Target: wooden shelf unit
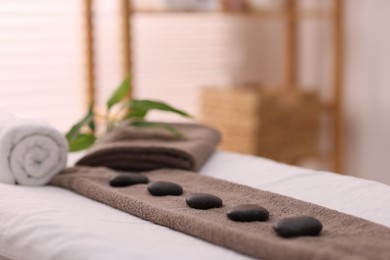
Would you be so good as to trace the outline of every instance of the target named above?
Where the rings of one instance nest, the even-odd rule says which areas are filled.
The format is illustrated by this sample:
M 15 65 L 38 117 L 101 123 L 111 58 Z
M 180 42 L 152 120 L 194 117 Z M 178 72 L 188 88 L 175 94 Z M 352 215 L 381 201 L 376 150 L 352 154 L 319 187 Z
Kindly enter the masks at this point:
M 298 22 L 303 19 L 329 19 L 332 23 L 333 54 L 332 73 L 332 84 L 333 98 L 331 103 L 323 105 L 324 110 L 332 115 L 333 130 L 332 133 L 332 153 L 331 151 L 332 170 L 339 173 L 343 172 L 344 142 L 343 87 L 343 0 L 328 0 L 333 2 L 333 10 L 299 10 L 298 4 L 298 0 L 286 0 L 286 5 L 280 10 L 245 11 L 243 12 L 219 11 L 209 11 L 205 12 L 191 11 L 167 11 L 145 10 L 133 10 L 132 0 L 117 0 L 121 2 L 121 12 L 120 23 L 122 38 L 121 42 L 123 74 L 125 75 L 132 72 L 132 62 L 131 19 L 133 15 L 141 14 L 148 15 L 218 15 L 240 17 L 257 17 L 263 19 L 284 19 L 286 23 L 285 61 L 284 74 L 284 87 L 291 89 L 295 88 L 299 85 L 297 81 L 298 63 L 298 52 L 299 40 L 297 35 L 298 29 Z M 92 37 L 93 27 L 90 23 L 91 17 L 91 7 L 93 0 L 84 0 L 87 9 L 86 16 L 85 36 L 86 54 L 86 59 L 88 68 L 87 72 L 87 90 L 89 103 L 94 100 L 93 58 Z

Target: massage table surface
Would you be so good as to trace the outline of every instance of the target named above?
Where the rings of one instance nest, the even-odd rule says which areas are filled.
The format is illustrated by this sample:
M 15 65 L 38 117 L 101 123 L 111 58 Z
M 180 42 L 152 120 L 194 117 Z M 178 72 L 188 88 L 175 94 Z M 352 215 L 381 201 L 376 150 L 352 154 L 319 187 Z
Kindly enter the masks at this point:
M 67 190 L 55 187 L 28 187 L 0 184 L 0 255 L 10 259 L 137 259 L 149 259 L 153 258 L 164 259 L 244 259 L 248 257 L 167 228 L 153 224 Z M 330 208 L 390 227 L 390 187 L 380 183 L 347 176 L 337 175 L 332 173 L 315 171 L 282 164 L 262 158 L 218 151 L 199 172 L 201 174 L 218 178 L 289 196 Z

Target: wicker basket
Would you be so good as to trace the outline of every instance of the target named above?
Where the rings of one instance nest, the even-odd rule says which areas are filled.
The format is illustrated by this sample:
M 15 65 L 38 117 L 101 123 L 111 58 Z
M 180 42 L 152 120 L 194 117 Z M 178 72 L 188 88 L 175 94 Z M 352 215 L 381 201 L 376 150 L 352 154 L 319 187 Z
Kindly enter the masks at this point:
M 201 102 L 201 110 L 202 122 L 215 127 L 221 131 L 223 139 L 220 149 L 257 155 L 288 163 L 294 163 L 307 157 L 317 156 L 319 152 L 320 99 L 315 92 L 304 92 L 300 91 L 290 92 L 279 90 L 259 88 L 210 88 L 202 89 Z

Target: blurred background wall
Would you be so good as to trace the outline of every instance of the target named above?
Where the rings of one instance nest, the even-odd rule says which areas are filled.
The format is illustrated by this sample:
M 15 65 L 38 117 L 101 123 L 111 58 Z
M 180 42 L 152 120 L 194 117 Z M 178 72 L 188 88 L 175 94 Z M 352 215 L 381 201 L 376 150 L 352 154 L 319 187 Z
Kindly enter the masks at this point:
M 390 2 L 385 0 L 370 1 L 366 0 L 348 0 L 346 4 L 346 65 L 346 77 L 345 82 L 346 96 L 347 150 L 347 168 L 349 174 L 380 181 L 390 184 L 390 75 L 390 35 L 385 28 L 390 22 L 390 17 L 387 10 L 390 10 Z
M 29 1 L 23 0 L 1 0 L 0 5 L 0 110 L 31 117 L 43 118 L 63 130 L 69 127 L 72 122 L 83 113 L 85 97 L 84 84 L 84 55 L 82 32 L 82 16 L 80 15 L 81 5 L 79 0 L 60 1 L 40 0 Z
M 283 36 L 280 32 L 284 26 L 276 19 L 265 19 L 227 16 L 216 14 L 135 14 L 132 24 L 135 97 L 161 99 L 199 116 L 199 92 L 202 86 L 213 85 L 223 88 L 229 85 L 258 83 L 274 86 L 282 84 Z M 82 1 L 74 0 L 53 1 L 47 0 L 1 0 L 0 5 L 0 110 L 46 119 L 64 131 L 82 114 L 86 107 L 84 46 L 82 12 Z M 388 101 L 390 94 L 390 75 L 387 71 L 390 66 L 390 36 L 385 33 L 385 26 L 390 20 L 386 12 L 390 7 L 390 3 L 385 0 L 345 0 L 345 73 L 346 173 L 390 184 L 390 163 L 387 157 L 390 152 L 390 105 Z M 94 0 L 93 8 L 95 25 L 94 29 L 95 73 L 97 92 L 97 102 L 101 104 L 122 79 L 120 43 L 121 39 L 118 18 L 120 11 L 119 1 Z M 300 43 L 299 50 L 301 71 L 298 77 L 301 89 L 319 89 L 325 101 L 331 96 L 330 79 L 330 22 L 306 20 L 300 24 L 299 35 Z M 329 1 L 307 1 L 301 1 L 303 6 L 324 5 Z M 159 1 L 136 1 L 140 5 L 158 5 Z M 154 114 L 155 119 L 165 115 Z

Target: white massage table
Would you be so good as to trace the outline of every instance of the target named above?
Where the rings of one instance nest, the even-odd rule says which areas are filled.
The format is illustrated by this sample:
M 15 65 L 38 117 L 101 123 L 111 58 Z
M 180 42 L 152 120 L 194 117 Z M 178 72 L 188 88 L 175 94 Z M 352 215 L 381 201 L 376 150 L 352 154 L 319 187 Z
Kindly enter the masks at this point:
M 243 259 L 247 257 L 232 251 L 140 219 L 64 189 L 53 187 L 28 187 L 0 184 L 0 256 L 11 259 L 40 259 L 80 259 L 84 260 L 113 259 L 117 260 L 124 259 Z M 319 172 L 277 163 L 266 159 L 223 152 L 218 152 L 208 162 L 199 173 L 286 195 L 334 209 L 390 227 L 390 187 L 380 183 L 324 172 Z

